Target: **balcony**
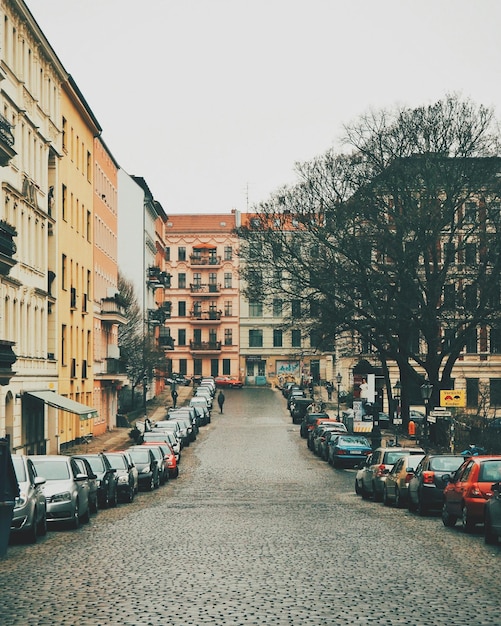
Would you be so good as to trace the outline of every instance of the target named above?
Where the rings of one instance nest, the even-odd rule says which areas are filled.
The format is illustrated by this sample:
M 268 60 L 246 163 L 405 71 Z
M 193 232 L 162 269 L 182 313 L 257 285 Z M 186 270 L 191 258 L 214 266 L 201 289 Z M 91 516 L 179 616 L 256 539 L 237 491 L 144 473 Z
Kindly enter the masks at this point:
M 221 352 L 221 341 L 217 341 L 201 342 L 190 341 L 190 348 L 191 352 L 201 352 L 205 353 L 214 352 Z
M 13 350 L 14 342 L 4 340 L 0 340 L 0 385 L 5 385 L 9 384 L 10 380 L 16 373 L 12 370 L 12 365 L 16 362 L 17 358 Z
M 12 131 L 12 126 L 3 115 L 0 115 L 0 166 L 6 166 L 10 161 L 17 154 L 13 148 L 15 141 Z
M 10 270 L 17 262 L 13 257 L 16 252 L 16 245 L 13 239 L 17 236 L 17 232 L 15 228 L 3 220 L 0 220 L 0 274 L 7 275 L 9 274 Z
M 221 322 L 222 311 L 218 310 L 200 311 L 196 310 L 192 310 L 190 313 L 190 318 L 192 321 L 207 322 Z
M 190 292 L 194 294 L 201 295 L 207 295 L 209 296 L 215 294 L 220 293 L 221 289 L 221 284 L 190 284 Z
M 209 266 L 212 268 L 221 265 L 221 256 L 213 254 L 195 254 L 190 255 L 189 259 L 191 266 Z
M 169 350 L 174 350 L 174 340 L 170 334 L 170 329 L 162 326 L 159 330 L 158 341 L 158 345 L 163 348 Z
M 147 314 L 148 323 L 154 326 L 163 325 L 167 318 L 166 314 L 162 308 L 158 308 L 156 309 L 148 309 Z
M 101 300 L 101 320 L 110 324 L 123 324 L 127 323 L 127 319 L 125 315 L 125 310 L 117 296 L 109 298 L 105 298 Z
M 147 279 L 148 287 L 153 289 L 160 288 L 171 288 L 171 274 L 160 270 L 159 266 L 149 266 L 147 273 Z

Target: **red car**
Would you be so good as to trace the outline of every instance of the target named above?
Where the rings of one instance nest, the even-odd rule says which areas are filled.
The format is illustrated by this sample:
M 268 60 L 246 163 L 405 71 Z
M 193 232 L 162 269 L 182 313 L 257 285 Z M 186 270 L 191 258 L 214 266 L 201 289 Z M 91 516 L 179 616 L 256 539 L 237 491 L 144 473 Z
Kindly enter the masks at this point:
M 450 527 L 454 526 L 457 520 L 461 520 L 463 529 L 467 532 L 471 532 L 475 525 L 484 522 L 484 514 L 485 504 L 493 496 L 492 485 L 501 480 L 501 455 L 481 455 L 467 458 L 451 478 L 443 491 L 442 521 L 445 526 Z
M 227 388 L 242 388 L 243 384 L 241 380 L 235 377 L 229 376 L 219 376 L 215 378 L 215 383 L 217 387 L 222 388 L 222 387 Z

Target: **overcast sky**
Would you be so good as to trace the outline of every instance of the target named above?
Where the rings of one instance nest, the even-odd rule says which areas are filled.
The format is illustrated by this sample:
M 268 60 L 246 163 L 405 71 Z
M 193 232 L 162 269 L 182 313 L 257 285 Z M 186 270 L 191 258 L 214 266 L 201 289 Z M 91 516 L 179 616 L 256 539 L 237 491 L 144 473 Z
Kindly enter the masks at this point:
M 500 111 L 501 77 L 501 0 L 142 0 L 25 0 L 30 9 L 67 71 L 72 75 L 102 127 L 104 140 L 125 172 L 145 178 L 154 196 L 168 213 L 228 213 L 232 208 L 245 211 L 283 185 L 295 182 L 294 164 L 320 155 L 336 143 L 345 125 L 370 109 L 393 108 L 396 104 L 414 106 L 431 103 L 453 92 Z

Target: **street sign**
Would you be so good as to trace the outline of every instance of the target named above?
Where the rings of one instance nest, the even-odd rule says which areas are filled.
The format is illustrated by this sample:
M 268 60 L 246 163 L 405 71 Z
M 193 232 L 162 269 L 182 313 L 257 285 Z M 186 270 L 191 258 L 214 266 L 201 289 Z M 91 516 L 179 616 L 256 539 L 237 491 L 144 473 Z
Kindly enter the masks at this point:
M 440 410 L 433 410 L 431 411 L 430 411 L 428 420 L 430 421 L 430 417 L 436 418 L 437 417 L 452 417 L 452 413 L 450 411 Z
M 437 423 L 436 422 L 436 416 L 430 414 L 428 417 L 428 423 L 433 424 Z
M 400 418 L 394 418 L 393 423 L 395 425 L 401 425 L 402 423 L 402 419 Z

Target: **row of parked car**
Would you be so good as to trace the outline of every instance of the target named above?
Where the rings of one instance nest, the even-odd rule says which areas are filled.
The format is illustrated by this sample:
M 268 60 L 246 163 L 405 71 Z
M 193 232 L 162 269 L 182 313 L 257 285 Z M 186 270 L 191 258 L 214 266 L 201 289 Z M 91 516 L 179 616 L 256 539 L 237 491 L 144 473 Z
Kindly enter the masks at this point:
M 54 455 L 14 455 L 12 459 L 20 493 L 16 501 L 11 526 L 11 536 L 17 536 L 31 543 L 36 542 L 38 536 L 46 534 L 48 528 L 63 525 L 76 529 L 100 509 L 117 506 L 118 502 L 131 503 L 139 491 L 152 491 L 178 476 L 182 450 L 196 440 L 200 427 L 210 422 L 210 409 L 216 387 L 212 378 L 202 381 L 197 389 L 197 398 L 203 399 L 202 403 L 192 397 L 190 405 L 168 410 L 164 420 L 146 426 L 136 444 L 122 450 L 92 454 Z
M 355 483 L 355 492 L 363 498 L 382 503 L 386 506 L 406 507 L 424 517 L 434 511 L 440 512 L 444 526 L 453 527 L 459 519 L 465 532 L 472 532 L 476 525 L 483 524 L 485 543 L 494 544 L 501 538 L 501 455 L 476 454 L 473 447 L 460 454 L 427 454 L 421 447 L 379 447 L 373 450 L 370 442 L 364 435 L 347 433 L 345 425 L 331 418 L 327 413 L 311 411 L 311 405 L 301 420 L 300 435 L 307 440 L 307 446 L 315 454 L 337 468 L 356 468 Z

